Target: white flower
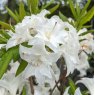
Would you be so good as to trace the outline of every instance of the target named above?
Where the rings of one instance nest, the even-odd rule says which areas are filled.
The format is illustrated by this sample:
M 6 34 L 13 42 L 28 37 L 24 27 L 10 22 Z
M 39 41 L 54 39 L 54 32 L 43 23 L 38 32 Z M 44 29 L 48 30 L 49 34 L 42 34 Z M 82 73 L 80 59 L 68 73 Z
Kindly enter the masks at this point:
M 88 57 L 86 53 L 82 51 L 79 55 L 79 60 L 80 64 L 76 65 L 77 70 L 81 71 L 80 72 L 80 75 L 78 76 L 82 76 L 86 75 L 86 71 L 89 67 L 90 68 L 88 60 Z
M 87 77 L 83 78 L 80 80 L 76 82 L 76 84 L 81 83 L 85 85 L 88 89 L 91 95 L 94 95 L 94 78 L 85 78 Z
M 24 32 L 28 30 L 32 33 L 33 32 L 35 32 L 39 30 L 41 27 L 42 29 L 42 27 L 45 23 L 47 19 L 47 18 L 44 16 L 50 12 L 46 10 L 42 10 L 39 14 L 35 15 L 27 16 L 25 16 L 21 23 L 18 23 L 15 27 L 15 31 L 18 32 Z M 34 30 L 35 30 L 36 31 L 34 31 Z
M 91 54 L 94 50 L 94 39 L 92 34 L 90 33 L 87 34 L 82 36 L 79 36 L 79 40 L 84 40 L 80 42 L 81 46 L 81 49 L 85 51 L 89 54 Z M 83 33 L 88 31 L 86 30 L 88 29 L 84 28 L 82 29 L 78 32 L 78 36 L 79 35 Z
M 0 95 L 16 95 L 17 90 L 22 89 L 25 82 L 25 76 L 24 78 L 23 73 L 17 76 L 18 77 L 15 76 L 17 69 L 19 65 L 19 63 L 17 62 L 13 63 L 13 61 L 10 63 L 11 69 L 6 72 L 3 76 L 1 80 L 0 78 L 0 93 L 3 93 L 1 94 Z
M 36 37 L 40 38 L 44 40 L 46 45 L 54 50 L 56 50 L 56 47 L 57 49 L 59 45 L 62 44 L 66 44 L 66 42 L 67 42 L 69 38 L 69 34 L 72 35 L 73 33 L 74 32 L 75 33 L 76 32 L 75 28 L 68 23 L 67 22 L 63 22 L 58 16 L 53 16 L 53 17 L 47 20 L 45 24 L 45 26 L 44 24 L 42 28 L 41 28 L 36 36 Z M 71 32 L 72 34 L 70 34 Z
M 39 83 L 43 83 L 44 81 L 44 77 L 46 77 L 50 79 L 53 77 L 53 72 L 51 68 L 52 64 L 56 64 L 55 62 L 57 61 L 60 56 L 58 53 L 51 53 L 47 51 L 46 52 L 45 45 L 43 42 L 44 41 L 39 39 L 37 44 L 36 42 L 35 44 L 35 40 L 32 44 L 33 45 L 32 48 L 28 48 L 21 45 L 20 46 L 20 54 L 21 58 L 25 60 L 29 63 L 27 67 L 26 72 L 28 74 L 25 74 L 27 77 L 35 75 L 37 79 L 37 80 Z
M 6 49 L 8 49 L 17 45 L 24 42 L 29 41 L 27 40 L 32 39 L 32 37 L 29 32 L 28 29 L 27 31 L 23 32 L 25 31 L 21 32 L 18 32 L 13 34 L 12 38 L 9 39 L 6 46 Z
M 43 43 L 43 40 L 37 38 L 35 42 L 35 39 L 31 41 L 34 41 L 31 43 L 32 47 L 30 48 L 25 47 L 21 45 L 20 46 L 20 52 L 19 50 L 21 58 L 25 60 L 29 63 L 35 66 L 39 65 L 43 63 L 48 64 L 46 65 L 51 65 L 51 64 L 56 62 L 60 57 L 60 53 L 58 52 L 54 53 L 56 52 L 51 52 L 48 50 L 47 49 L 49 48 L 45 47 L 44 41 Z
M 33 46 L 32 51 L 30 53 L 31 49 L 27 51 L 28 50 L 26 48 L 26 52 L 28 52 L 28 57 L 27 54 L 21 55 L 21 58 L 24 59 L 30 63 L 32 62 L 32 66 L 34 63 L 38 64 L 39 58 L 41 59 L 40 62 L 41 64 L 44 58 L 44 61 L 47 61 L 47 59 L 51 60 L 49 64 L 53 63 L 51 61 L 53 61 L 56 62 L 57 61 L 61 54 L 62 54 L 65 60 L 67 67 L 67 75 L 69 75 L 69 73 L 73 73 L 74 69 L 75 69 L 74 65 L 78 63 L 79 63 L 78 54 L 80 46 L 79 43 L 76 29 L 71 25 L 67 22 L 63 22 L 58 16 L 54 16 L 49 19 L 48 19 L 44 16 L 49 13 L 47 10 L 44 10 L 39 13 L 40 14 L 30 16 L 26 16 L 23 21 L 15 26 L 15 30 L 16 32 L 9 40 L 6 46 L 7 49 L 24 42 L 28 42 L 29 45 L 33 45 L 39 42 L 40 49 L 39 47 L 37 47 Z M 45 46 L 46 46 L 51 49 L 51 50 L 55 52 L 56 54 L 49 54 L 48 52 L 45 52 Z M 32 55 L 35 53 L 36 53 L 36 55 Z M 41 53 L 41 55 L 38 54 Z M 55 61 L 55 58 L 57 60 Z M 58 54 L 59 55 L 55 55 L 57 54 Z M 53 56 L 55 57 L 50 57 Z M 23 53 L 25 53 L 24 51 Z M 45 53 L 42 53 L 43 52 Z
M 16 93 L 20 86 L 21 88 L 22 84 L 24 85 L 23 81 L 24 83 L 23 78 L 22 76 L 15 77 L 15 75 L 13 74 L 5 74 L 1 80 L 0 81 L 0 87 L 5 88 L 8 92 L 9 90 L 10 95 L 16 95 Z M 21 82 L 21 80 L 22 80 L 22 81 Z
M 9 95 L 9 92 L 4 88 L 0 87 L 0 95 Z
M 75 65 L 79 64 L 79 58 L 78 54 L 80 49 L 80 47 L 77 34 L 74 28 L 72 27 L 70 31 L 68 31 L 68 35 L 65 43 L 61 46 L 61 50 L 63 54 L 62 54 L 65 60 L 65 61 L 67 68 L 67 77 L 71 72 L 72 74 L 75 68 Z
M 48 11 L 44 10 L 39 14 L 37 15 L 27 16 L 25 17 L 22 22 L 17 24 L 15 27 L 15 33 L 13 34 L 12 35 L 10 39 L 8 41 L 6 47 L 6 49 L 8 49 L 19 44 L 24 42 L 28 42 L 29 40 L 33 38 L 33 37 L 38 31 L 42 26 L 44 23 L 45 25 L 46 18 L 44 16 L 49 13 Z
M 75 68 L 74 69 L 74 64 L 80 63 L 77 61 L 79 61 L 78 54 L 80 46 L 79 43 L 77 33 L 75 28 L 68 23 L 67 22 L 63 22 L 58 16 L 53 16 L 52 18 L 48 19 L 47 20 L 45 24 L 44 23 L 43 27 L 38 30 L 38 34 L 34 36 L 37 38 L 38 38 L 42 39 L 45 43 L 45 45 L 46 45 L 50 48 L 55 52 L 57 52 L 61 51 L 61 54 L 62 52 L 64 58 L 65 58 L 66 63 L 68 66 L 66 67 L 68 68 L 67 74 L 68 76 L 71 71 L 71 73 L 73 72 Z M 70 67 L 69 69 L 68 65 L 69 66 L 70 66 L 71 63 L 73 68 Z M 30 40 L 29 43 L 29 45 L 31 45 L 31 41 L 33 40 Z M 35 44 L 37 41 L 36 39 Z M 60 46 L 61 45 L 63 46 Z

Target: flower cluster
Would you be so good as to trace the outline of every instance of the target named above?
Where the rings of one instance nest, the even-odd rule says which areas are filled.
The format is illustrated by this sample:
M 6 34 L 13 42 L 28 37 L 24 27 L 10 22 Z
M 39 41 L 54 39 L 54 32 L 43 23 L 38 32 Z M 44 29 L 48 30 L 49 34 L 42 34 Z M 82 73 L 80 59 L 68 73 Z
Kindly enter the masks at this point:
M 64 58 L 64 62 L 65 68 L 62 69 L 68 70 L 65 77 L 67 77 L 74 72 L 75 68 L 76 69 L 80 72 L 80 76 L 82 76 L 86 75 L 86 70 L 90 67 L 87 59 L 88 59 L 87 53 L 90 54 L 93 52 L 93 35 L 91 34 L 90 33 L 84 36 L 81 36 L 82 33 L 88 30 L 83 29 L 79 31 L 78 31 L 71 25 L 67 22 L 63 22 L 58 16 L 54 16 L 49 19 L 45 16 L 50 12 L 46 10 L 42 10 L 39 14 L 35 15 L 27 16 L 24 18 L 22 22 L 15 25 L 15 33 L 9 30 L 9 34 L 11 37 L 8 41 L 6 45 L 6 50 L 7 50 L 18 45 L 19 45 L 19 50 L 20 58 L 26 61 L 28 64 L 24 71 L 20 74 L 17 76 L 15 76 L 18 67 L 20 63 L 16 61 L 15 65 L 12 61 L 11 65 L 11 69 L 5 73 L 3 77 L 0 81 L 0 93 L 3 95 L 20 95 L 24 86 L 27 88 L 26 95 L 31 95 L 31 93 L 34 95 L 50 95 L 51 91 L 60 77 L 60 67 L 57 63 L 58 59 L 63 58 Z M 93 79 L 85 78 L 83 78 L 83 79 L 77 82 L 77 83 L 81 82 L 85 84 L 89 90 L 91 94 L 92 95 L 93 95 L 92 89 L 88 86 L 93 84 Z M 82 95 L 79 88 L 77 88 L 75 92 L 75 95 Z M 52 95 L 59 95 L 60 92 L 56 88 Z M 64 95 L 69 95 L 68 92 L 70 87 L 68 87 L 64 93 Z M 84 40 L 80 42 L 79 43 L 80 40 Z

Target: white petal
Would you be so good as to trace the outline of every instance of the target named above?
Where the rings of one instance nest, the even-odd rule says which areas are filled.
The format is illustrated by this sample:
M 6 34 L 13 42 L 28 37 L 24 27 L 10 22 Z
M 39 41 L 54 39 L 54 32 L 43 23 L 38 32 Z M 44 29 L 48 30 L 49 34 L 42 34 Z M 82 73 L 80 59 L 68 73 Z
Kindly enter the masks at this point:
M 63 95 L 69 95 L 69 93 L 68 92 L 70 87 L 67 87 Z
M 82 95 L 80 89 L 78 87 L 75 91 L 74 95 Z
M 83 78 L 75 83 L 78 83 L 76 84 L 80 83 L 84 84 L 88 89 L 91 95 L 94 95 L 94 78 Z

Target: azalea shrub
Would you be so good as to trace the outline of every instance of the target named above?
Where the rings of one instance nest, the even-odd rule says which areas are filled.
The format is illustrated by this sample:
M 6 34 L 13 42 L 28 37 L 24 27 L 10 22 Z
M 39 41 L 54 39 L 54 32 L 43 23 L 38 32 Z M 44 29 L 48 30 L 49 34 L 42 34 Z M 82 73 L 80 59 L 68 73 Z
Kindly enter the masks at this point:
M 56 2 L 55 0 L 51 0 L 47 2 L 42 1 L 38 0 L 26 0 L 28 1 L 23 0 L 19 1 L 20 0 L 16 0 L 17 4 L 19 5 L 15 11 L 13 11 L 9 8 L 5 6 L 5 12 L 6 12 L 10 15 L 7 22 L 0 21 L 0 95 L 94 95 L 94 84 L 93 71 L 91 77 L 88 76 L 87 73 L 88 70 L 93 70 L 89 62 L 90 59 L 93 58 L 94 46 L 93 29 L 91 24 L 89 23 L 93 17 L 94 12 L 93 14 L 94 9 L 93 6 L 89 9 L 88 8 L 92 0 L 88 0 L 84 6 L 81 6 L 79 2 L 73 2 L 73 0 L 67 0 L 63 1 L 59 0 Z M 71 17 L 65 16 L 68 14 L 64 14 L 60 9 L 59 6 L 68 6 L 70 10 L 71 14 Z

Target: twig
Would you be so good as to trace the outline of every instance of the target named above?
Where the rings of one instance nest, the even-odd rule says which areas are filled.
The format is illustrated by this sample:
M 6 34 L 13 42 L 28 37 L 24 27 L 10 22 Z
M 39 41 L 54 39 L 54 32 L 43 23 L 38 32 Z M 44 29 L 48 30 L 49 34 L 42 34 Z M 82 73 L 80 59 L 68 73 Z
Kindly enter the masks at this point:
M 30 86 L 32 95 L 34 95 L 34 89 L 32 76 L 30 77 L 29 78 Z

